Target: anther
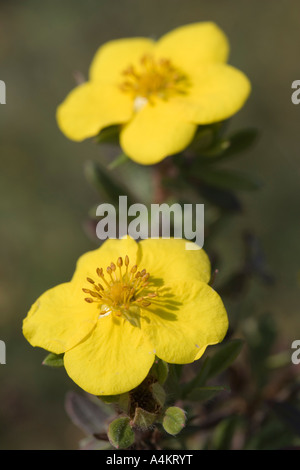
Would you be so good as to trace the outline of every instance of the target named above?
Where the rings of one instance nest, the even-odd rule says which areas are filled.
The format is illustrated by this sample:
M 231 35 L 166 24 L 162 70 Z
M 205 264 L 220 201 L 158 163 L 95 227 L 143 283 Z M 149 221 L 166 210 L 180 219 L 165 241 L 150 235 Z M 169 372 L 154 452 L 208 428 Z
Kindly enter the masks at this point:
M 129 264 L 129 258 L 126 254 L 125 259 L 125 265 L 128 266 Z
M 90 295 L 94 297 L 101 298 L 102 298 L 101 295 L 100 295 L 96 292 L 90 291 Z
M 117 261 L 117 265 L 118 267 L 122 267 L 123 263 L 123 261 L 122 257 L 119 257 Z
M 94 280 L 88 277 L 86 278 L 89 283 L 93 284 L 96 282 Z
M 89 298 L 85 298 L 84 300 L 89 303 L 93 303 L 95 301 L 93 299 Z

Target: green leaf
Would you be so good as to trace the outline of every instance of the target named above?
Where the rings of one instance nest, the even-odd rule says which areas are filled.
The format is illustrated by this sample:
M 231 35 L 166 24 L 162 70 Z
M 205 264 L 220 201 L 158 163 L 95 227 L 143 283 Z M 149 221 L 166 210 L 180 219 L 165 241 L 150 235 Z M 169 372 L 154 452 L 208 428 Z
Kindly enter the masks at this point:
M 204 402 L 210 400 L 216 396 L 218 394 L 223 391 L 227 391 L 231 390 L 228 387 L 224 386 L 209 386 L 205 387 L 201 387 L 193 389 L 187 396 L 186 399 L 191 401 L 195 401 Z
M 287 402 L 271 401 L 270 400 L 269 404 L 273 410 L 282 422 L 286 424 L 293 432 L 300 436 L 300 412 L 299 408 L 297 408 L 292 404 Z
M 213 128 L 208 126 L 204 126 L 199 128 L 198 129 L 193 140 L 191 144 L 191 148 L 200 151 L 205 149 L 210 148 L 213 143 L 215 135 L 215 132 Z
M 75 392 L 68 392 L 65 401 L 65 407 L 66 411 L 73 423 L 81 429 L 87 434 L 97 434 L 105 431 L 106 421 L 111 414 L 112 410 L 95 397 L 79 394 Z
M 108 433 L 108 437 L 110 442 L 115 448 L 120 449 L 125 449 L 129 447 L 134 443 L 135 437 L 134 433 L 130 424 L 130 417 L 120 417 L 111 422 L 109 426 Z
M 168 434 L 175 435 L 179 433 L 183 428 L 185 426 L 186 420 L 186 416 L 184 410 L 178 407 L 169 407 L 166 411 L 164 415 L 162 423 L 163 427 Z
M 91 161 L 87 161 L 84 168 L 85 174 L 87 180 L 100 194 L 106 201 L 110 201 L 114 204 L 118 204 L 119 199 L 119 195 L 126 195 L 126 191 L 112 178 L 111 174 L 100 165 L 98 163 Z
M 213 147 L 202 153 L 202 154 L 209 158 L 206 159 L 206 163 L 213 163 L 222 160 L 241 155 L 247 150 L 254 144 L 258 137 L 258 130 L 254 128 L 250 128 L 248 129 L 240 130 L 225 139 L 218 141 Z
M 49 353 L 41 364 L 52 367 L 63 367 L 64 365 L 64 353 L 60 354 Z
M 154 363 L 150 371 L 150 375 L 154 377 L 160 384 L 163 384 L 166 380 L 168 376 L 169 368 L 168 364 L 164 361 L 158 358 L 157 358 Z
M 206 357 L 199 371 L 196 375 L 190 382 L 183 384 L 182 383 L 181 392 L 181 398 L 184 399 L 189 395 L 191 391 L 197 387 L 200 387 L 205 384 L 206 381 L 208 377 L 210 365 L 211 358 L 210 357 Z
M 236 172 L 225 170 L 213 170 L 204 166 L 199 173 L 198 178 L 207 185 L 215 187 L 223 190 L 244 191 L 242 190 L 250 191 L 255 190 L 260 188 L 262 184 L 257 178 L 252 175 L 247 174 L 235 171 Z
M 115 159 L 115 160 L 108 165 L 109 170 L 112 170 L 129 161 L 129 157 L 126 154 L 122 153 Z
M 239 423 L 239 419 L 235 416 L 222 420 L 218 425 L 215 430 L 213 437 L 212 444 L 213 450 L 230 450 L 232 442 L 237 426 Z
M 166 393 L 163 387 L 157 382 L 150 385 L 150 387 L 151 393 L 156 403 L 162 408 L 165 402 L 166 398 Z
M 119 402 L 121 395 L 102 395 L 98 397 L 102 402 L 106 404 L 110 404 Z
M 141 429 L 147 429 L 152 426 L 152 425 L 155 421 L 157 416 L 155 413 L 151 413 L 138 407 L 135 410 L 135 415 L 133 421 L 134 426 L 135 426 Z
M 120 126 L 116 125 L 112 125 L 103 129 L 96 137 L 95 139 L 97 143 L 106 143 L 115 144 L 119 143 L 119 140 Z
M 206 150 L 201 152 L 201 155 L 203 155 L 207 157 L 218 157 L 221 155 L 223 155 L 226 150 L 230 147 L 230 141 L 227 139 L 222 139 L 224 140 L 220 140 L 217 142 L 211 147 Z M 210 158 L 209 158 L 209 160 L 213 160 Z
M 130 406 L 130 396 L 128 392 L 119 395 L 118 404 L 121 410 L 122 410 L 127 414 L 128 414 Z
M 207 200 L 212 204 L 225 211 L 228 211 L 236 213 L 242 211 L 242 205 L 238 198 L 232 191 L 224 190 L 214 187 L 212 187 L 203 183 L 199 184 L 199 181 L 193 183 L 199 193 Z
M 240 353 L 244 344 L 244 341 L 240 339 L 233 339 L 233 340 L 226 342 L 220 346 L 218 350 L 213 357 L 210 357 L 208 374 L 207 375 L 207 379 L 215 376 L 219 374 L 225 370 L 233 363 Z

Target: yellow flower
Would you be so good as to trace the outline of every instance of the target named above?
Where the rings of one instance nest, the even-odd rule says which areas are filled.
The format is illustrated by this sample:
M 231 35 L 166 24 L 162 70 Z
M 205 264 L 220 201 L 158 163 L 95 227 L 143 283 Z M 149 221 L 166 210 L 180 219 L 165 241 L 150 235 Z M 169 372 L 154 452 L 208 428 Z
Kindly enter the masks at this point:
M 89 81 L 75 88 L 58 108 L 57 113 L 58 124 L 63 133 L 72 140 L 79 141 L 95 136 L 104 128 L 113 125 L 120 125 L 120 144 L 124 152 L 132 159 L 141 164 L 153 164 L 186 148 L 193 139 L 197 126 L 221 121 L 230 117 L 242 107 L 250 92 L 250 83 L 246 76 L 240 71 L 226 64 L 229 48 L 227 39 L 224 34 L 214 23 L 204 22 L 180 27 L 168 33 L 156 42 L 146 38 L 134 38 L 111 41 L 104 45 L 97 51 L 90 68 Z
M 23 323 L 23 333 L 32 346 L 37 346 L 57 354 L 64 353 L 64 366 L 69 376 L 83 389 L 95 395 L 114 395 L 131 390 L 140 384 L 148 374 L 156 356 L 169 363 L 191 363 L 203 354 L 207 346 L 222 341 L 228 327 L 227 315 L 220 297 L 208 284 L 210 276 L 210 264 L 207 256 L 203 250 L 191 251 L 185 249 L 185 241 L 180 239 L 148 239 L 138 243 L 128 237 L 121 240 L 108 240 L 99 248 L 80 257 L 72 280 L 46 291 L 33 305 Z

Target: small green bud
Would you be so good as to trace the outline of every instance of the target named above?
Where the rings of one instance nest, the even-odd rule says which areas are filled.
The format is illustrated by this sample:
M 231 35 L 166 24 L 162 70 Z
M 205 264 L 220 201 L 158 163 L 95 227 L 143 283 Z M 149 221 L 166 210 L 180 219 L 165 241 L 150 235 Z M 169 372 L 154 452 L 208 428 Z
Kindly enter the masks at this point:
M 175 435 L 179 433 L 185 425 L 186 421 L 186 416 L 184 410 L 178 407 L 169 407 L 166 411 L 164 415 L 162 423 L 163 427 L 168 434 Z
M 134 433 L 130 424 L 130 418 L 126 417 L 120 417 L 111 422 L 109 426 L 108 433 L 108 437 L 110 442 L 115 448 L 120 449 L 125 449 L 129 447 L 134 443 L 135 437 Z

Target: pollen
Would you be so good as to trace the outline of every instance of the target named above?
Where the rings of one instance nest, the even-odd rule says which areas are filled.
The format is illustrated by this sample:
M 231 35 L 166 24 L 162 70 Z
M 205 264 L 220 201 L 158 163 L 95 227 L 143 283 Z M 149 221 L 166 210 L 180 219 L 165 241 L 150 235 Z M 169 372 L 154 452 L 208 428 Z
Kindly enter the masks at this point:
M 130 266 L 129 257 L 126 255 L 124 259 L 120 256 L 115 263 L 113 262 L 105 269 L 97 267 L 96 271 L 97 277 L 95 280 L 87 276 L 86 280 L 90 285 L 90 287 L 82 287 L 83 293 L 89 295 L 83 299 L 88 303 L 97 303 L 100 308 L 100 317 L 112 313 L 118 316 L 124 316 L 127 320 L 130 316 L 130 310 L 132 307 L 145 308 L 149 307 L 158 295 L 157 292 L 151 291 L 150 274 L 145 269 L 139 270 L 137 264 Z
M 172 64 L 170 60 L 165 58 L 157 59 L 148 53 L 141 58 L 137 66 L 131 65 L 123 71 L 124 81 L 120 84 L 120 88 L 123 92 L 133 94 L 135 110 L 138 110 L 148 102 L 154 105 L 156 97 L 167 101 L 171 97 L 178 94 L 186 94 L 190 85 L 190 82 L 186 74 Z

